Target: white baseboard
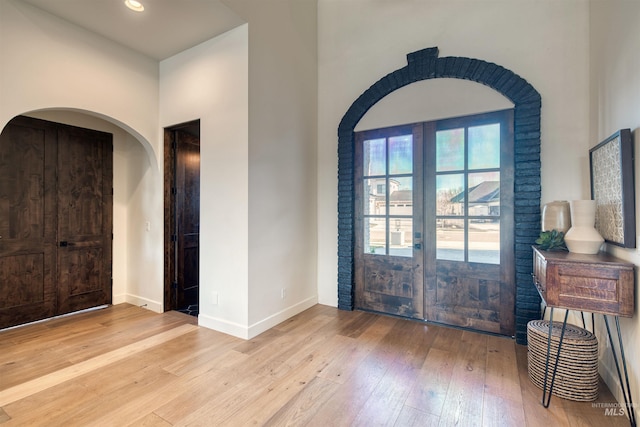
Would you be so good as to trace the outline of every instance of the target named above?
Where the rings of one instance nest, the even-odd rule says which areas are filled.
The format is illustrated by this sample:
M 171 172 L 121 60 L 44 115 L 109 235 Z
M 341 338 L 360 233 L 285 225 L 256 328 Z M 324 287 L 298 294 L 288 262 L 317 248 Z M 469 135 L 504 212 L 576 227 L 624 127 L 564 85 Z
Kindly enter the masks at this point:
M 246 326 L 233 322 L 199 313 L 198 318 L 198 325 L 210 329 L 233 336 L 243 339 L 248 339 L 248 330 Z
M 115 305 L 123 303 L 127 303 L 141 307 L 152 311 L 158 313 L 163 313 L 163 303 L 155 301 L 149 299 L 134 295 L 128 294 L 120 294 L 118 295 L 112 295 L 112 304 Z
M 609 367 L 605 364 L 601 358 L 599 361 L 599 373 L 605 383 L 606 383 L 617 402 L 624 402 L 624 398 L 622 395 L 621 388 L 618 380 L 617 375 L 610 371 Z
M 246 340 L 250 339 L 260 334 L 295 315 L 317 304 L 317 296 L 314 296 L 291 306 L 260 321 L 248 326 L 228 321 L 224 319 L 217 318 L 200 313 L 198 317 L 198 325 L 205 327 Z
M 250 339 L 286 320 L 303 311 L 317 304 L 318 300 L 317 296 L 313 296 L 281 311 L 260 321 L 255 323 L 248 328 L 248 339 Z

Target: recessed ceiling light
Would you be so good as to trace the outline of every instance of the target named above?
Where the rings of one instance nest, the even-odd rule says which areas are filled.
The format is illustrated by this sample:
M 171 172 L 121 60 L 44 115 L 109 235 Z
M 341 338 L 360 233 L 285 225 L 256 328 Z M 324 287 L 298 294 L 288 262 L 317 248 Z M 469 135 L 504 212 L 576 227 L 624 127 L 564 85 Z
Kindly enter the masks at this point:
M 144 7 L 141 2 L 140 2 L 136 0 L 125 0 L 124 2 L 125 4 L 128 8 L 137 12 L 141 12 L 144 11 Z

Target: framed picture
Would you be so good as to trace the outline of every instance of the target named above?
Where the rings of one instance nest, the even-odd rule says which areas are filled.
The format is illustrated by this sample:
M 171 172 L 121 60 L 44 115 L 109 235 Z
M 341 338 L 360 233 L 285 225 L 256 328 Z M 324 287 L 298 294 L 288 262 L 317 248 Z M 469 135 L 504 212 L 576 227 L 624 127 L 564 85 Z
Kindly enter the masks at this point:
M 590 155 L 591 195 L 596 202 L 596 213 L 595 226 L 606 242 L 627 248 L 636 248 L 635 223 L 635 198 L 633 160 L 633 148 L 630 129 L 622 129 L 617 132 L 591 149 Z

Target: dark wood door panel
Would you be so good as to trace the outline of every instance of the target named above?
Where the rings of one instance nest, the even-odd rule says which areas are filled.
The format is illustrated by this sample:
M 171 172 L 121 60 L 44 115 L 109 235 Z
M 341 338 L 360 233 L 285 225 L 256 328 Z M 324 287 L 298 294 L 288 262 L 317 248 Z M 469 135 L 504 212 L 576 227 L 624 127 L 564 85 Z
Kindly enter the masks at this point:
M 104 254 L 101 248 L 92 247 L 88 248 L 76 247 L 59 248 L 58 255 L 58 262 L 61 267 L 59 277 L 59 297 L 58 306 L 61 313 L 75 311 L 104 304 L 110 302 L 109 280 L 104 268 Z
M 55 130 L 45 122 L 37 121 L 31 126 L 22 118 L 17 118 L 8 123 L 0 136 L 0 231 L 1 241 L 5 244 L 24 244 L 28 245 L 38 242 L 55 241 L 55 214 L 53 210 L 55 202 L 55 175 L 56 135 Z
M 68 126 L 61 126 L 58 131 L 58 219 L 58 271 L 58 306 L 61 313 L 70 312 L 111 302 L 112 189 L 112 136 L 106 133 Z
M 200 141 L 198 137 L 182 130 L 175 130 L 174 136 L 176 144 L 175 156 L 176 190 L 176 216 L 177 252 L 177 282 L 176 297 L 178 309 L 186 309 L 190 306 L 198 305 L 199 299 L 199 241 L 200 207 Z
M 435 283 L 435 291 L 429 294 L 432 303 L 427 306 L 427 320 L 459 326 L 499 333 L 506 333 L 502 330 L 501 321 L 502 315 L 501 292 L 501 269 L 500 265 L 447 261 L 437 260 Z
M 45 253 L 31 253 L 22 255 L 6 256 L 0 257 L 0 294 L 3 296 L 0 300 L 0 309 L 7 309 L 35 303 L 39 304 L 44 302 L 46 298 L 44 285 L 45 267 Z
M 414 297 L 412 263 L 400 258 L 396 258 L 386 257 L 382 258 L 364 255 L 364 271 L 365 283 L 364 288 L 365 292 L 371 292 L 410 299 Z
M 183 236 L 183 243 L 179 265 L 181 265 L 181 278 L 179 282 L 178 303 L 178 307 L 182 309 L 187 308 L 191 305 L 198 305 L 199 297 L 199 235 L 187 235 Z
M 55 275 L 56 271 L 55 254 L 56 225 L 55 208 L 55 183 L 56 131 L 48 122 L 17 117 L 7 124 L 0 135 L 0 327 L 6 327 L 51 316 L 55 313 L 56 305 Z
M 55 312 L 56 293 L 54 287 L 49 285 L 52 281 L 52 273 L 50 266 L 56 261 L 52 251 L 48 250 L 40 253 L 33 252 L 26 254 L 9 255 L 0 257 L 0 303 L 0 326 L 11 326 L 52 316 Z
M 364 278 L 361 289 L 356 294 L 357 307 L 369 310 L 418 319 L 422 319 L 422 307 L 416 306 L 415 301 L 422 301 L 422 292 L 414 285 L 415 267 L 411 258 L 393 257 L 383 257 L 372 255 L 362 255 L 363 262 L 362 273 Z
M 102 238 L 108 217 L 104 217 L 103 207 L 108 195 L 111 191 L 112 185 L 109 172 L 104 170 L 110 162 L 109 153 L 111 149 L 110 135 L 77 128 L 64 127 L 59 130 L 58 176 L 59 188 L 58 194 L 59 222 L 58 229 L 60 240 L 84 238 Z

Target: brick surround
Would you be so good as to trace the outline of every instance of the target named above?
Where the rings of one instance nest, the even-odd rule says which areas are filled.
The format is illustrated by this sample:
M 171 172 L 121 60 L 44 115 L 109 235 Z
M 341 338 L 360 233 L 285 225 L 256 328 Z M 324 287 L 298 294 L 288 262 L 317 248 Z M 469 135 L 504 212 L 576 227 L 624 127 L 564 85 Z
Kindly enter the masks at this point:
M 520 344 L 526 344 L 527 322 L 540 317 L 540 299 L 532 282 L 532 245 L 540 232 L 540 128 L 541 98 L 538 92 L 525 80 L 513 72 L 493 63 L 475 59 L 459 57 L 438 57 L 438 47 L 432 47 L 408 54 L 406 66 L 390 73 L 379 80 L 357 98 L 343 117 L 338 129 L 338 308 L 352 311 L 354 307 L 354 148 L 354 128 L 367 111 L 386 95 L 406 85 L 423 80 L 439 78 L 458 78 L 483 84 L 497 91 L 514 103 L 515 184 L 514 193 L 516 285 L 515 307 L 516 325 L 516 341 Z

